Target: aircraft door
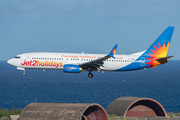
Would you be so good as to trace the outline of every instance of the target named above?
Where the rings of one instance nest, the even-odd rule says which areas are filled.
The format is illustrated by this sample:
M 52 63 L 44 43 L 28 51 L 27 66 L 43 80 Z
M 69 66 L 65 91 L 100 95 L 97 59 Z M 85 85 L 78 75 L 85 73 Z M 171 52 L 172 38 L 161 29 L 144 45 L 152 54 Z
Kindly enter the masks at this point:
M 24 55 L 21 55 L 21 63 L 24 63 L 25 59 L 26 59 Z
M 31 64 L 33 63 L 30 62 L 31 58 L 31 54 L 26 54 L 26 59 L 27 65 L 30 69 L 31 68 Z
M 29 60 L 27 61 L 31 60 L 31 55 L 30 54 L 26 54 L 26 60 Z

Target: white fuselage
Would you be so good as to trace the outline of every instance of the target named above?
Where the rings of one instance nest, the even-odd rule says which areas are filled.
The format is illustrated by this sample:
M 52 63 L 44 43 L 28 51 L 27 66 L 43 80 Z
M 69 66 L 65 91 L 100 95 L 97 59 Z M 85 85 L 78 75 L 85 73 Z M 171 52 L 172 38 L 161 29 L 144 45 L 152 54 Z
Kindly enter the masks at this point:
M 61 70 L 63 69 L 63 65 L 68 64 L 72 64 L 77 65 L 101 58 L 105 56 L 105 54 L 87 54 L 69 53 L 57 53 L 40 52 L 36 53 L 26 53 L 18 55 L 16 57 L 9 60 L 8 59 L 8 63 L 18 68 L 39 69 L 57 69 Z M 115 55 L 115 58 L 117 59 L 110 58 L 104 61 L 104 63 L 100 70 L 106 71 L 110 71 L 119 69 L 130 64 L 136 60 L 139 56 L 140 55 Z
M 90 71 L 127 71 L 143 69 L 153 67 L 153 68 L 159 65 L 166 63 L 172 56 L 166 56 L 168 51 L 169 46 L 174 29 L 174 26 L 170 26 L 165 29 L 165 30 L 155 41 L 147 50 L 140 52 L 128 55 L 115 55 L 117 48 L 118 44 L 116 44 L 110 52 L 109 54 L 87 54 L 81 53 L 83 54 L 75 53 L 47 53 L 49 52 L 27 53 L 21 54 L 7 61 L 10 65 L 12 65 L 16 67 L 20 70 L 24 70 L 23 74 L 25 74 L 25 69 L 55 69 L 62 70 L 66 73 L 79 73 L 82 71 L 89 71 L 88 77 L 92 79 L 93 75 Z

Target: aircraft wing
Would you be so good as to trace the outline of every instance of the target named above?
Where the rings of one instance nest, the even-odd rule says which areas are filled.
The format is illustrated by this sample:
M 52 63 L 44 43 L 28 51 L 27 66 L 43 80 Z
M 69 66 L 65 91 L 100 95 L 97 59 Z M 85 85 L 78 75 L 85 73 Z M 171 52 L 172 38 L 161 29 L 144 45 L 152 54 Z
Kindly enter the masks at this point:
M 110 58 L 111 57 L 115 59 L 114 55 L 116 51 L 117 47 L 118 44 L 116 44 L 113 48 L 109 54 L 101 58 L 94 60 L 84 63 L 80 64 L 79 66 L 85 70 L 91 71 L 94 70 L 100 69 L 101 65 L 103 67 L 104 62 L 102 62 Z

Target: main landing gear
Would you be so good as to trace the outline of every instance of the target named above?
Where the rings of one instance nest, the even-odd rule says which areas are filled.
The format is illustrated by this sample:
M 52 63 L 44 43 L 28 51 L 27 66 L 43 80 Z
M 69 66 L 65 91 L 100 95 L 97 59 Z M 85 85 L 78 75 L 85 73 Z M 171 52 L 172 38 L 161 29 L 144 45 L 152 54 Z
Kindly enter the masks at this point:
M 93 74 L 90 72 L 89 71 L 88 77 L 91 78 L 93 77 Z

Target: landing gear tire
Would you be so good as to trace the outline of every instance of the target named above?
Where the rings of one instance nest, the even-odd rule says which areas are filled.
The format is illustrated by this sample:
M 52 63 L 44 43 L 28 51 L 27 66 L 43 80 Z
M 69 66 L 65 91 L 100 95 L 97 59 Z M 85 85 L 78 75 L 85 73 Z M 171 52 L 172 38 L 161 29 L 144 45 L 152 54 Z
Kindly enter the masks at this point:
M 90 72 L 88 75 L 89 78 L 92 78 L 93 76 L 92 72 L 91 74 Z

